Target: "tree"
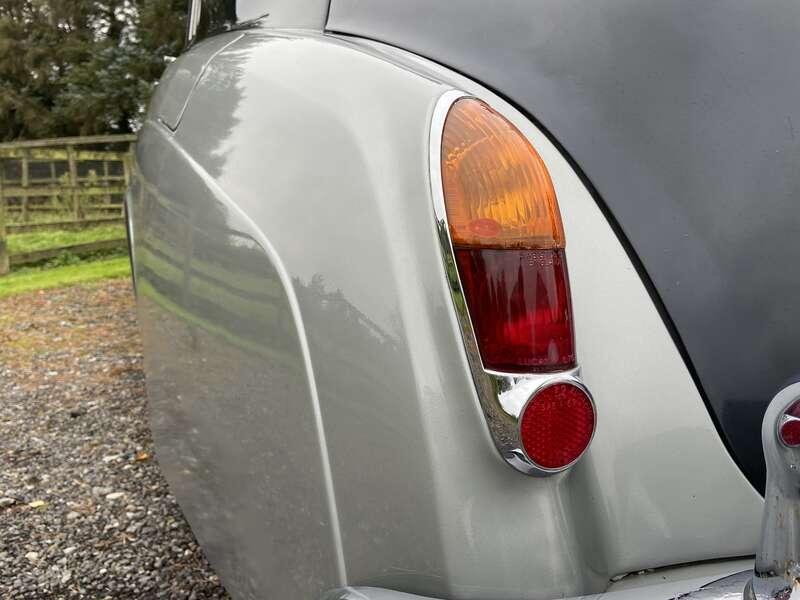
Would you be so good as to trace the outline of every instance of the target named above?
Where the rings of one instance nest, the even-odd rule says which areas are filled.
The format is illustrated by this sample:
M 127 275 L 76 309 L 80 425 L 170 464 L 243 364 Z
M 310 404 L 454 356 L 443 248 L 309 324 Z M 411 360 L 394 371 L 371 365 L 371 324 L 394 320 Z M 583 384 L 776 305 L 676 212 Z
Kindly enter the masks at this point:
M 163 55 L 176 55 L 182 49 L 188 0 L 0 0 L 0 138 L 7 140 L 60 136 L 131 132 L 138 128 L 154 85 L 164 68 Z

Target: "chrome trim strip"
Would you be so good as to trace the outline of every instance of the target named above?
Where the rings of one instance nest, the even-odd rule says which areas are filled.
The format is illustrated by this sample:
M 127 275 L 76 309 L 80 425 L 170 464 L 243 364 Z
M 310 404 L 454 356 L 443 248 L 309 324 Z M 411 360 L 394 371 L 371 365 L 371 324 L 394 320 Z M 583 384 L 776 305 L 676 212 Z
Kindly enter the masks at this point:
M 454 257 L 454 251 L 448 225 L 443 192 L 441 165 L 441 146 L 444 124 L 451 106 L 459 99 L 472 96 L 460 90 L 449 90 L 440 96 L 434 107 L 431 121 L 429 153 L 430 181 L 434 212 L 444 268 L 457 316 L 468 361 L 478 397 L 489 431 L 501 456 L 510 466 L 524 474 L 536 476 L 548 476 L 567 470 L 582 457 L 586 450 L 570 464 L 558 469 L 549 469 L 537 464 L 527 456 L 521 443 L 519 427 L 520 416 L 533 395 L 541 389 L 557 383 L 568 382 L 579 387 L 587 394 L 595 410 L 595 426 L 592 439 L 597 428 L 597 409 L 592 395 L 580 379 L 580 367 L 560 372 L 523 374 L 498 372 L 486 369 L 483 365 Z
M 196 33 L 199 22 L 201 11 L 201 0 L 192 0 L 190 6 L 187 35 L 187 45 L 192 43 L 196 37 Z
M 743 591 L 751 575 L 751 571 L 743 571 L 711 582 L 697 589 L 675 595 L 674 587 L 669 592 L 663 588 L 669 584 L 644 585 L 640 587 L 617 591 L 610 591 L 594 595 L 575 597 L 567 600 L 629 600 L 633 598 L 651 600 L 743 600 Z M 377 588 L 348 587 L 329 591 L 322 596 L 320 600 L 435 600 L 437 599 Z M 753 600 L 745 595 L 744 600 Z
M 691 593 L 676 596 L 671 600 L 742 600 L 744 594 L 751 574 L 751 571 L 743 571 L 718 580 L 710 583 Z M 646 588 L 640 588 L 643 592 Z

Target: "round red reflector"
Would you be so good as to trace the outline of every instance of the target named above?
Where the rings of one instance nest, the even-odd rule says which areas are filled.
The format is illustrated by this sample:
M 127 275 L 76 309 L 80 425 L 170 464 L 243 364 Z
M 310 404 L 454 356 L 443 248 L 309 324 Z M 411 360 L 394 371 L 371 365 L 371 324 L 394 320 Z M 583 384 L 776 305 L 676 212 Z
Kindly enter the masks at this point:
M 526 406 L 520 420 L 520 436 L 523 447 L 529 458 L 540 467 L 547 469 L 558 469 L 565 468 L 579 458 L 591 441 L 595 426 L 595 413 L 593 404 L 587 393 L 580 387 L 571 383 L 560 382 L 542 388 L 533 395 Z
M 800 420 L 789 420 L 782 423 L 780 427 L 780 437 L 784 444 L 790 447 L 796 447 L 800 446 Z
M 785 416 L 779 427 L 779 433 L 781 440 L 785 445 L 793 448 L 800 446 L 800 401 L 796 401 L 783 412 Z

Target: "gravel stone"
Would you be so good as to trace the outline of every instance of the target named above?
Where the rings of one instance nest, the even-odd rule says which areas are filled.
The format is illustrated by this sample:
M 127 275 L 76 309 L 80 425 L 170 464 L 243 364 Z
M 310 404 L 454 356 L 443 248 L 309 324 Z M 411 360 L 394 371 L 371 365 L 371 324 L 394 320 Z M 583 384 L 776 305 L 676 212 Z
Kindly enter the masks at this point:
M 131 287 L 128 281 L 120 280 L 15 296 L 0 300 L 0 585 L 0 598 L 29 599 L 118 598 L 223 600 L 230 599 L 203 554 L 160 472 L 148 427 L 142 360 Z

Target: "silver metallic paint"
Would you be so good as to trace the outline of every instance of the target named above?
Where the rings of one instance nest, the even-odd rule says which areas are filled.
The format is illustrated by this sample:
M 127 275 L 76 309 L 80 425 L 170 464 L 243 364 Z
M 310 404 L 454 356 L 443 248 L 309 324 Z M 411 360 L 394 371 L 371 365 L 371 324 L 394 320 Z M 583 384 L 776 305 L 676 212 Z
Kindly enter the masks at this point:
M 177 127 L 188 103 L 189 98 L 199 77 L 216 54 L 242 35 L 234 32 L 212 37 L 202 43 L 202 47 L 196 47 L 183 54 L 180 61 L 176 60 L 169 63 L 156 89 L 152 105 L 159 107 L 157 118 L 169 128 L 174 131 Z
M 406 54 L 318 35 L 253 30 L 213 58 L 198 81 L 175 134 L 153 120 L 165 98 L 157 99 L 141 137 L 132 207 L 137 281 L 154 431 L 164 470 L 199 539 L 230 589 L 246 598 L 274 589 L 276 597 L 305 597 L 341 585 L 370 585 L 441 597 L 499 599 L 550 598 L 603 590 L 611 575 L 648 567 L 751 553 L 757 536 L 760 501 L 723 449 L 683 363 L 631 264 L 588 192 L 552 144 L 514 109 L 472 82 Z M 605 418 L 586 457 L 566 475 L 540 479 L 521 477 L 501 462 L 485 427 L 439 255 L 428 173 L 429 124 L 436 99 L 449 88 L 463 89 L 500 109 L 535 145 L 553 177 L 566 229 L 578 348 L 585 378 Z M 208 275 L 225 278 L 226 285 L 209 288 Z
M 149 123 L 142 133 L 137 151 L 142 172 L 154 175 L 157 188 L 143 177 L 134 183 L 134 193 L 142 194 L 134 210 L 134 229 L 139 231 L 136 259 L 138 301 L 145 345 L 148 390 L 152 414 L 151 424 L 163 470 L 209 555 L 226 575 L 226 584 L 242 598 L 259 598 L 266 587 L 289 598 L 314 595 L 334 581 L 346 582 L 335 503 L 314 380 L 296 301 L 287 274 L 269 243 L 215 182 L 159 125 Z M 216 291 L 221 296 L 203 304 L 202 269 L 225 264 L 228 289 Z M 239 300 L 234 290 L 247 289 L 251 313 L 226 311 L 226 303 Z M 178 283 L 169 273 L 169 266 L 182 264 Z M 224 253 L 235 255 L 238 263 L 225 260 Z M 204 241 L 203 256 L 198 258 L 198 242 Z M 283 401 L 287 394 L 294 401 L 287 407 Z M 250 253 L 234 252 L 237 248 L 249 248 Z

